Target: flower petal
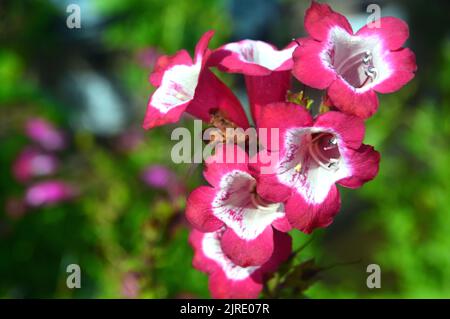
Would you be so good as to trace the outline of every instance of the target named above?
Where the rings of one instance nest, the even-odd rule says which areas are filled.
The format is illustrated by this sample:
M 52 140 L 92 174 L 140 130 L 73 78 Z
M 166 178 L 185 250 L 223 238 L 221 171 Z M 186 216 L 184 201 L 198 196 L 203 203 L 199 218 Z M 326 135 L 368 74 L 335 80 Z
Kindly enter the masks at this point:
M 152 105 L 151 100 L 148 105 L 143 124 L 143 128 L 148 130 L 155 127 L 178 122 L 185 110 L 189 102 L 181 104 L 165 113 L 158 108 Z
M 294 192 L 291 198 L 287 202 L 285 206 L 287 219 L 292 226 L 306 233 L 311 233 L 316 228 L 321 227 L 325 227 L 332 223 L 334 216 L 338 213 L 340 206 L 340 198 L 338 190 L 336 186 L 332 185 L 328 194 L 322 203 L 309 203 L 298 193 Z
M 392 17 L 383 17 L 374 23 L 380 23 L 381 26 L 377 27 L 371 23 L 361 28 L 355 35 L 362 36 L 377 36 L 385 45 L 385 46 L 391 50 L 396 50 L 402 47 L 405 42 L 409 36 L 409 30 L 408 26 L 406 22 L 398 18 Z
M 212 114 L 217 111 L 225 118 L 231 121 L 239 127 L 244 128 L 248 128 L 249 124 L 245 113 L 240 102 L 230 89 L 208 69 L 206 67 L 201 73 L 198 85 L 196 89 L 194 99 L 187 107 L 186 111 L 192 115 L 206 122 L 210 122 Z
M 221 230 L 213 233 L 203 233 L 193 230 L 189 237 L 189 241 L 194 249 L 194 255 L 193 266 L 198 269 L 210 275 L 209 282 L 209 288 L 213 298 L 257 298 L 263 287 L 262 284 L 268 275 L 276 270 L 281 263 L 288 259 L 292 248 L 292 244 L 290 236 L 286 234 L 274 231 L 275 248 L 272 255 L 266 263 L 260 267 L 254 266 L 244 268 L 234 264 L 222 251 L 220 243 L 223 233 Z
M 390 76 L 380 83 L 373 87 L 374 90 L 380 93 L 391 93 L 397 91 L 407 83 L 414 78 L 417 68 L 415 56 L 413 52 L 409 48 L 405 48 L 400 50 L 389 53 L 385 58 L 387 62 L 392 70 Z
M 379 168 L 380 154 L 371 146 L 363 144 L 359 149 L 355 150 L 348 149 L 345 154 L 345 159 L 351 169 L 351 176 L 340 180 L 337 182 L 341 185 L 350 188 L 356 188 L 360 187 L 365 183 L 373 179 L 378 173 Z
M 214 52 L 212 59 L 218 61 L 219 67 L 222 71 L 233 73 L 240 73 L 253 76 L 261 76 L 268 75 L 273 71 L 284 71 L 292 69 L 292 54 L 297 43 L 291 43 L 284 49 L 278 50 L 273 46 L 267 43 L 261 41 L 247 40 L 231 43 L 225 45 Z
M 290 71 L 275 71 L 268 75 L 262 76 L 245 76 L 246 87 L 249 100 L 250 108 L 253 119 L 258 119 L 260 109 L 265 107 L 265 105 L 276 102 L 284 102 L 286 99 L 286 95 L 291 85 L 291 75 Z
M 353 33 L 351 26 L 347 19 L 342 15 L 338 13 L 334 12 L 328 4 L 321 4 L 313 1 L 309 9 L 306 11 L 304 24 L 307 31 L 313 38 L 317 40 L 322 41 L 326 39 L 330 30 L 334 27 L 338 27 L 342 28 L 350 34 L 354 34 Z
M 312 125 L 312 118 L 308 111 L 302 106 L 292 103 L 272 103 L 262 108 L 259 117 L 256 121 L 257 128 L 260 129 L 267 128 L 267 134 L 260 134 L 261 143 L 266 146 L 269 150 L 274 151 L 280 150 L 283 148 L 284 140 L 284 135 L 287 130 L 294 127 L 304 127 Z M 279 140 L 274 141 L 271 137 L 272 130 L 278 130 Z M 277 143 L 278 141 L 278 145 L 274 145 Z
M 294 58 L 293 75 L 301 82 L 311 87 L 319 89 L 326 89 L 336 78 L 336 72 L 326 64 L 322 58 L 323 53 L 326 49 L 324 43 L 311 39 L 300 40 L 300 44 L 295 51 L 293 58 Z
M 203 232 L 210 232 L 215 231 L 219 229 L 223 226 L 223 222 L 218 219 L 213 215 L 212 210 L 211 204 L 216 194 L 216 192 L 213 188 L 205 186 L 200 186 L 193 191 L 189 196 L 186 207 L 186 217 L 191 224 L 197 229 Z
M 231 228 L 227 228 L 224 233 L 221 240 L 221 246 L 223 251 L 232 262 L 242 267 L 259 266 L 267 262 L 273 253 L 274 245 L 274 232 L 272 226 L 268 225 L 265 229 L 259 236 L 251 240 L 247 240 L 238 236 Z
M 235 145 L 226 144 L 222 144 L 217 146 L 215 154 L 207 158 L 205 162 L 206 164 L 203 174 L 206 180 L 213 186 L 219 188 L 222 180 L 225 175 L 230 173 L 234 171 L 238 171 L 246 173 L 250 173 L 248 166 L 248 156 L 244 150 L 239 147 Z
M 153 71 L 150 77 L 150 83 L 156 87 L 160 86 L 165 72 L 172 67 L 176 65 L 181 65 L 192 66 L 193 62 L 189 54 L 186 50 L 180 50 L 175 54 L 171 56 L 165 55 L 159 57 L 156 63 Z
M 364 91 L 354 88 L 347 84 L 344 80 L 337 78 L 330 86 L 327 92 L 330 99 L 334 106 L 335 106 L 344 113 L 355 115 L 364 119 L 368 118 L 374 114 L 378 107 L 378 98 L 375 92 L 371 89 Z
M 364 123 L 362 119 L 358 117 L 334 111 L 329 111 L 318 116 L 314 123 L 314 127 L 318 127 L 328 129 L 339 135 L 340 139 L 345 143 L 346 147 L 350 147 L 355 149 L 360 147 L 364 137 L 365 131 Z
M 275 247 L 272 255 L 268 261 L 256 272 L 252 276 L 256 275 L 257 272 L 260 272 L 264 274 L 268 272 L 269 273 L 275 272 L 281 263 L 282 263 L 288 259 L 292 251 L 292 239 L 290 235 L 286 233 L 274 230 L 273 229 L 274 237 L 274 245 Z
M 278 156 L 272 156 L 274 152 L 261 151 L 254 157 L 250 161 L 249 167 L 256 177 L 257 183 L 256 187 L 258 195 L 267 201 L 276 203 L 277 202 L 284 202 L 291 196 L 292 188 L 280 183 L 276 174 L 279 160 Z
M 201 62 L 202 64 L 206 63 L 206 57 L 208 50 L 208 46 L 210 41 L 214 34 L 214 30 L 210 30 L 206 32 L 205 32 L 200 39 L 195 47 L 194 62 L 195 63 Z

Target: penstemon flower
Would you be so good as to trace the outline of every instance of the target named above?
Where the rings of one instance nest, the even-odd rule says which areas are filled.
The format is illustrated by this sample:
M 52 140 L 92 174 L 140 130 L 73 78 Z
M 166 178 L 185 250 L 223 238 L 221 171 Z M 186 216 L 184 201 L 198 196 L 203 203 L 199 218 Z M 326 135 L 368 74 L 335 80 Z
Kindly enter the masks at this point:
M 56 128 L 49 122 L 43 119 L 39 118 L 33 118 L 28 120 L 25 126 L 25 134 L 32 140 L 38 144 L 44 149 L 50 151 L 58 151 L 63 150 L 66 146 L 66 138 L 64 133 Z
M 260 128 L 276 128 L 280 130 L 278 143 L 267 144 L 268 152 L 278 152 L 278 161 L 273 163 L 269 173 L 261 174 L 259 178 L 259 191 L 261 195 L 272 200 L 287 200 L 285 208 L 288 221 L 294 227 L 308 233 L 317 227 L 325 227 L 331 223 L 340 206 L 340 199 L 338 190 L 335 183 L 352 188 L 356 188 L 375 177 L 378 172 L 378 168 L 380 156 L 372 147 L 361 143 L 364 136 L 364 124 L 360 118 L 337 112 L 330 111 L 320 115 L 314 120 L 306 109 L 296 104 L 288 103 L 275 103 L 267 106 L 261 111 L 261 115 L 257 122 Z
M 416 70 L 415 54 L 410 50 L 402 47 L 409 35 L 408 26 L 404 21 L 393 17 L 384 17 L 377 21 L 380 27 L 375 24 L 366 25 L 354 34 L 351 25 L 345 17 L 333 11 L 329 5 L 313 2 L 305 16 L 305 28 L 309 34 L 309 38 L 301 40 L 299 46 L 294 53 L 294 61 L 293 74 L 300 81 L 309 86 L 319 89 L 326 89 L 329 98 L 334 106 L 344 112 L 364 118 L 368 118 L 376 112 L 379 103 L 376 93 L 390 93 L 398 90 L 412 79 Z
M 248 94 L 251 113 L 253 117 L 257 116 L 259 109 L 266 104 L 285 100 L 286 93 L 291 84 L 291 71 L 293 64 L 292 54 L 296 46 L 295 42 L 290 43 L 287 47 L 281 50 L 277 50 L 273 45 L 261 41 L 249 40 L 245 40 L 237 42 L 230 43 L 223 46 L 214 51 L 211 58 L 221 71 L 232 73 L 240 73 L 244 75 Z
M 157 88 L 150 98 L 144 120 L 143 127 L 147 129 L 166 124 L 177 122 L 185 111 L 202 120 L 209 122 L 212 113 L 219 111 L 225 117 L 242 127 L 248 127 L 248 122 L 243 109 L 238 100 L 223 82 L 218 79 L 208 68 L 208 59 L 211 53 L 207 47 L 214 32 L 210 31 L 203 35 L 196 47 L 194 61 L 184 49 L 172 56 L 163 56 L 158 59 L 155 69 L 150 78 L 150 82 Z
M 35 177 L 39 177 L 54 174 L 57 170 L 59 162 L 55 155 L 45 153 L 34 147 L 26 147 L 18 156 L 15 161 L 12 168 L 13 173 L 15 178 L 20 182 L 26 182 Z
M 286 221 L 283 204 L 270 202 L 260 197 L 256 191 L 256 180 L 249 168 L 247 154 L 239 148 L 229 145 L 218 149 L 215 155 L 207 159 L 203 177 L 214 187 L 202 186 L 193 191 L 188 199 L 186 213 L 188 219 L 194 227 L 201 231 L 209 232 L 224 228 L 224 232 L 220 240 L 221 246 L 224 252 L 234 263 L 244 267 L 260 265 L 266 262 L 272 254 L 275 245 L 274 240 L 275 236 L 283 237 L 288 235 L 279 232 L 289 230 L 289 226 Z M 225 162 L 225 156 L 236 155 L 234 162 Z M 245 159 L 240 163 L 235 163 L 238 158 Z
M 63 181 L 55 180 L 48 180 L 46 181 L 38 182 L 29 187 L 26 192 L 25 200 L 28 205 L 32 207 L 36 207 L 55 204 L 61 202 L 69 200 L 73 198 L 77 195 L 78 191 L 72 186 Z
M 195 268 L 208 274 L 209 278 L 209 288 L 213 298 L 257 298 L 263 287 L 263 283 L 271 273 L 275 272 L 279 265 L 287 259 L 291 252 L 291 238 L 288 236 L 276 236 L 275 239 L 277 244 L 275 249 L 267 262 L 260 266 L 241 267 L 233 263 L 226 255 L 223 251 L 221 245 L 221 240 L 224 230 L 220 229 L 214 232 L 204 233 L 192 229 L 189 239 L 195 253 L 193 263 Z

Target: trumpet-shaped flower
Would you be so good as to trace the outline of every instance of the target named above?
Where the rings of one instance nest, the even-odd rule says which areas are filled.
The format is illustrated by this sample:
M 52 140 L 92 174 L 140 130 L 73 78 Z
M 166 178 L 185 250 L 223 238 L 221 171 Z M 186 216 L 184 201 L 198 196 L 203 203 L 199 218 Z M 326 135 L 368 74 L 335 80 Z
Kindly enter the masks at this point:
M 171 56 L 163 56 L 158 59 L 155 69 L 150 78 L 150 82 L 157 88 L 150 98 L 144 120 L 143 127 L 147 129 L 166 124 L 177 122 L 185 111 L 202 120 L 209 122 L 213 113 L 220 111 L 221 115 L 241 127 L 248 127 L 247 119 L 240 103 L 228 87 L 215 76 L 208 68 L 208 59 L 210 55 L 208 44 L 214 32 L 210 31 L 204 34 L 196 46 L 194 60 L 189 55 L 186 50 L 182 50 Z
M 299 46 L 294 53 L 294 61 L 293 74 L 300 81 L 309 86 L 319 89 L 325 89 L 332 104 L 342 111 L 363 118 L 367 118 L 374 114 L 378 107 L 378 98 L 376 93 L 390 93 L 398 90 L 412 79 L 416 70 L 415 54 L 410 50 L 402 47 L 409 35 L 408 26 L 404 21 L 393 17 L 384 17 L 374 23 L 366 25 L 354 34 L 351 25 L 344 16 L 333 11 L 329 5 L 313 2 L 305 16 L 305 27 L 310 37 L 302 40 Z
M 209 276 L 209 288 L 213 298 L 257 298 L 263 287 L 263 283 L 271 273 L 275 272 L 279 265 L 287 259 L 291 252 L 291 238 L 287 235 L 280 233 L 274 237 L 276 246 L 267 262 L 260 266 L 240 267 L 230 260 L 224 252 L 221 245 L 221 240 L 224 234 L 224 230 L 220 229 L 214 232 L 204 233 L 196 230 L 192 230 L 189 239 L 195 253 L 193 263 L 194 267 L 201 271 L 206 272 Z M 286 236 L 280 236 L 281 234 Z
M 32 147 L 27 147 L 21 152 L 15 161 L 12 168 L 15 178 L 20 182 L 25 182 L 29 180 L 34 177 L 39 177 L 49 175 L 55 173 L 58 167 L 58 159 L 53 155 L 44 153 L 36 148 Z
M 377 175 L 380 156 L 372 147 L 361 143 L 364 136 L 364 125 L 362 119 L 357 117 L 338 112 L 331 111 L 320 115 L 314 120 L 303 106 L 289 103 L 275 103 L 267 106 L 263 109 L 257 123 L 260 128 L 279 129 L 279 140 L 266 144 L 269 153 L 277 153 L 276 159 L 265 173 L 260 164 L 254 164 L 261 173 L 259 177 L 257 190 L 261 196 L 269 200 L 286 201 L 285 209 L 287 219 L 292 226 L 308 233 L 317 227 L 324 227 L 329 225 L 340 208 L 340 198 L 336 183 L 349 188 L 358 188 Z
M 213 187 L 202 186 L 194 190 L 188 198 L 186 212 L 187 218 L 196 229 L 205 232 L 210 232 L 224 229 L 220 242 L 223 251 L 234 263 L 243 267 L 252 266 L 258 266 L 264 264 L 271 256 L 275 246 L 274 238 L 288 235 L 279 232 L 289 230 L 290 226 L 285 217 L 284 208 L 282 203 L 267 201 L 256 192 L 257 181 L 249 168 L 247 154 L 238 147 L 228 145 L 218 149 L 214 155 L 207 159 L 204 177 Z

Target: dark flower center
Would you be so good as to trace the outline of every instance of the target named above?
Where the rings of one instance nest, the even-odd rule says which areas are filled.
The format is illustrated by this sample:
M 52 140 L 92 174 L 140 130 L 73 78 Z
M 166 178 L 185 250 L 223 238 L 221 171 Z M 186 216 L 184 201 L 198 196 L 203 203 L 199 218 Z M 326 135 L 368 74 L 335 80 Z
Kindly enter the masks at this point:
M 312 138 L 309 147 L 309 153 L 314 160 L 322 167 L 329 169 L 335 168 L 339 162 L 341 156 L 338 145 L 336 136 L 330 133 L 317 133 L 312 135 Z
M 257 194 L 256 190 L 256 186 L 252 189 L 251 194 L 251 201 L 253 205 L 257 208 L 261 210 L 275 211 L 278 208 L 279 204 L 277 203 L 272 203 L 265 200 Z

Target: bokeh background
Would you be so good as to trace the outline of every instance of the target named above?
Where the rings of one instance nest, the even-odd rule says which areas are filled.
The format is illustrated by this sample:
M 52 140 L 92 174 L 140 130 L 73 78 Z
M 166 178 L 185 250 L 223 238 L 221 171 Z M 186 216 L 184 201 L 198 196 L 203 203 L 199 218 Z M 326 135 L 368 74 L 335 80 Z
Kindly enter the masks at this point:
M 202 183 L 201 166 L 175 165 L 170 159 L 172 125 L 145 132 L 140 127 L 151 90 L 148 77 L 158 56 L 186 48 L 191 52 L 200 36 L 209 29 L 217 30 L 211 48 L 229 41 L 247 38 L 264 40 L 283 47 L 294 37 L 304 36 L 303 15 L 310 1 L 290 0 L 107 0 L 1 0 L 0 5 L 0 298 L 48 297 L 63 298 L 175 298 L 208 297 L 207 277 L 191 267 L 192 251 L 187 242 L 188 226 L 183 216 L 186 197 L 190 190 Z M 293 232 L 295 247 L 307 246 L 296 256 L 297 269 L 284 289 L 273 297 L 314 298 L 450 298 L 450 34 L 448 1 L 386 1 L 326 1 L 347 16 L 356 29 L 366 22 L 368 3 L 380 4 L 382 15 L 392 15 L 405 19 L 410 25 L 410 38 L 407 45 L 415 51 L 419 68 L 415 79 L 398 93 L 381 97 L 379 112 L 367 122 L 367 141 L 382 153 L 379 177 L 357 190 L 341 189 L 344 204 L 333 225 L 310 236 Z M 366 266 L 374 263 L 381 266 L 382 284 L 381 289 L 368 289 Z M 73 263 L 81 265 L 81 289 L 68 289 L 66 266 Z M 81 29 L 66 28 L 67 6 L 73 3 L 81 7 Z M 246 105 L 242 78 L 237 75 L 224 78 Z M 181 125 L 190 125 L 186 118 Z

